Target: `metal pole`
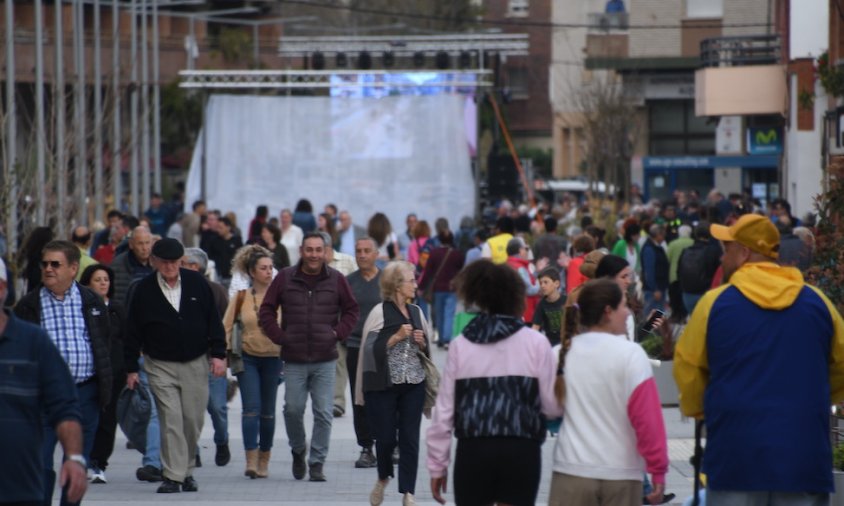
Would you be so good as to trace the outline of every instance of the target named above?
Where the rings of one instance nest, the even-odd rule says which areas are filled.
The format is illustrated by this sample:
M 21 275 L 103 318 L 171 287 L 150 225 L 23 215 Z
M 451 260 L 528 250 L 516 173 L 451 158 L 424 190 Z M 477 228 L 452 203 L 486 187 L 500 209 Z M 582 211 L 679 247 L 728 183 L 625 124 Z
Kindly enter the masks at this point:
M 112 32 L 113 52 L 112 56 L 113 70 L 113 124 L 112 157 L 111 168 L 113 181 L 114 209 L 122 210 L 120 205 L 122 196 L 122 179 L 121 118 L 120 66 L 120 13 L 118 0 L 112 0 Z
M 189 19 L 189 42 L 187 52 L 187 70 L 194 70 L 194 56 L 196 43 L 195 38 L 195 32 L 194 21 L 195 19 L 192 15 Z
M 162 190 L 161 155 L 161 146 L 160 87 L 159 35 L 158 0 L 153 0 L 153 152 L 154 174 L 154 192 L 161 194 Z
M 253 68 L 260 69 L 259 40 L 259 33 L 258 26 L 256 23 L 253 27 Z
M 141 121 L 142 145 L 141 143 L 142 197 L 142 205 L 140 211 L 142 212 L 148 208 L 150 197 L 150 133 L 149 129 L 150 121 L 149 91 L 148 87 L 149 83 L 149 70 L 148 39 L 147 10 L 148 0 L 141 0 L 141 79 Z
M 102 85 L 101 74 L 101 54 L 100 25 L 101 21 L 100 14 L 100 0 L 94 0 L 94 66 L 93 70 L 95 79 L 94 86 L 94 144 L 95 148 L 94 157 L 95 179 L 94 178 L 95 210 L 94 217 L 95 221 L 102 223 L 104 218 L 103 203 L 103 162 L 102 158 L 103 144 L 103 126 L 101 89 Z
M 9 251 L 17 251 L 18 247 L 17 233 L 18 229 L 17 205 L 19 198 L 18 193 L 16 144 L 17 140 L 16 121 L 15 86 L 14 10 L 12 0 L 7 0 L 5 5 L 6 35 L 6 104 L 7 122 L 6 131 L 7 135 L 6 142 L 6 173 L 9 179 L 4 183 L 8 184 L 9 191 L 6 205 L 8 209 L 7 228 Z
M 37 184 L 37 224 L 46 226 L 46 194 L 45 141 L 44 86 L 43 26 L 42 0 L 34 0 L 36 37 L 35 48 L 35 68 L 36 74 L 35 78 L 36 150 Z
M 57 197 L 57 207 L 56 211 L 57 231 L 60 237 L 65 237 L 67 176 L 67 157 L 65 139 L 65 120 L 66 111 L 63 50 L 64 46 L 63 25 L 63 11 L 62 0 L 54 0 L 55 12 L 55 70 L 56 74 L 55 79 L 54 99 L 55 105 L 55 145 L 56 157 L 55 162 Z
M 88 197 L 87 190 L 87 182 L 88 178 L 87 169 L 86 124 L 85 116 L 86 112 L 85 87 L 85 61 L 84 54 L 85 50 L 84 29 L 84 5 L 83 0 L 75 0 L 76 11 L 75 35 L 77 42 L 75 50 L 75 58 L 77 70 L 76 81 L 76 124 L 75 128 L 77 153 L 76 157 L 77 163 L 75 164 L 78 204 L 77 224 L 87 224 L 87 201 Z
M 130 177 L 131 199 L 130 211 L 132 215 L 137 216 L 139 207 L 138 154 L 139 145 L 138 138 L 138 71 L 137 56 L 138 50 L 137 46 L 136 9 L 137 0 L 131 0 L 131 15 L 132 19 L 131 28 L 131 47 L 130 51 L 131 67 L 131 83 L 130 112 L 131 131 L 130 142 L 130 169 L 131 173 Z
M 208 119 L 208 96 L 205 92 L 203 103 L 203 118 L 201 134 L 202 134 L 201 171 L 201 178 L 200 199 L 207 202 L 207 153 Z

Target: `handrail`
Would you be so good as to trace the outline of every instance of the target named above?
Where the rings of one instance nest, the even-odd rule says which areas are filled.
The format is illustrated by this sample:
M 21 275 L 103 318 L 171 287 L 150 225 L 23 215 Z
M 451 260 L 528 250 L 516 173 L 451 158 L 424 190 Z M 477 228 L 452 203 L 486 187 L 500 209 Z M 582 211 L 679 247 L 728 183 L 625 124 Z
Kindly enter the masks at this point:
M 782 57 L 781 48 L 781 40 L 779 35 L 756 35 L 752 36 L 734 36 L 703 39 L 700 44 L 700 59 L 702 67 L 721 67 L 776 64 L 780 62 Z

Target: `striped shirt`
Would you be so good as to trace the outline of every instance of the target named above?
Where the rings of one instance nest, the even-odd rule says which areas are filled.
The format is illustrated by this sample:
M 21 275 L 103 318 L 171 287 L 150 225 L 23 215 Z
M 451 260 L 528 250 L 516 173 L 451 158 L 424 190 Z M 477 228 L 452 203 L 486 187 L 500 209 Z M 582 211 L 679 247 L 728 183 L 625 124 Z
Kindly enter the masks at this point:
M 89 335 L 83 313 L 82 295 L 75 281 L 65 294 L 62 300 L 57 299 L 45 286 L 40 289 L 41 315 L 41 325 L 47 332 L 67 364 L 76 383 L 81 383 L 93 377 L 95 373 L 93 354 Z
M 165 297 L 175 310 L 178 313 L 180 309 L 181 290 L 181 278 L 179 275 L 176 284 L 173 288 L 168 284 L 160 273 L 156 273 L 158 283 Z

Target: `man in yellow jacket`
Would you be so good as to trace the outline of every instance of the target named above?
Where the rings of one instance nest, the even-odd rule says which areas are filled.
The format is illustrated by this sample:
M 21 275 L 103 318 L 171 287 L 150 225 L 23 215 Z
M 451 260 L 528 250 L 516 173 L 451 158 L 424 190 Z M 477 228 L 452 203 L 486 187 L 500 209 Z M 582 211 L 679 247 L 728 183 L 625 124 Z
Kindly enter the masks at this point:
M 506 262 L 508 257 L 506 250 L 507 244 L 513 237 L 515 227 L 513 219 L 508 216 L 503 216 L 498 218 L 495 228 L 495 234 L 487 240 L 482 247 L 481 257 L 488 258 L 495 264 L 502 264 Z
M 779 235 L 774 225 L 765 216 L 745 215 L 730 227 L 711 225 L 712 236 L 722 241 L 725 250 L 722 260 L 725 284 L 706 293 L 696 307 L 675 349 L 674 376 L 680 391 L 680 406 L 683 414 L 704 419 L 707 426 L 707 445 L 703 468 L 708 478 L 707 500 L 715 504 L 773 504 L 785 500 L 789 504 L 826 504 L 833 489 L 829 418 L 830 404 L 844 400 L 844 323 L 838 311 L 821 291 L 805 283 L 799 269 L 777 265 Z

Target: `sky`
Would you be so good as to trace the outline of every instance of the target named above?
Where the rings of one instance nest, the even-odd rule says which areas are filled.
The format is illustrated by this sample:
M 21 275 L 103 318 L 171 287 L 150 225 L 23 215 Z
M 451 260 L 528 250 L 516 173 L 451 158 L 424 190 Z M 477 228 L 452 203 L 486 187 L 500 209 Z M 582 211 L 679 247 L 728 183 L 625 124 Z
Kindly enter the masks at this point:
M 792 59 L 810 56 L 817 57 L 828 48 L 829 42 L 828 0 L 792 0 L 791 4 L 790 55 Z

